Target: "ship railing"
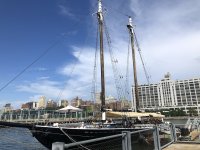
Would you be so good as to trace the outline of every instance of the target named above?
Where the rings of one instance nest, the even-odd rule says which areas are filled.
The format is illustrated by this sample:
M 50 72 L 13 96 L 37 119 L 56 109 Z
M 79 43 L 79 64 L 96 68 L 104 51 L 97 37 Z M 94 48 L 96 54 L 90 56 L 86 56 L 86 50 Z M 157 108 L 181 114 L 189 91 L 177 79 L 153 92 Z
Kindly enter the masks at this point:
M 92 143 L 103 143 L 103 142 L 118 138 L 121 142 L 121 149 L 124 150 L 131 150 L 132 148 L 135 149 L 134 147 L 138 147 L 139 146 L 137 145 L 141 143 L 137 143 L 136 142 L 134 138 L 133 139 L 134 135 L 138 135 L 135 137 L 139 137 L 137 141 L 147 142 L 145 143 L 150 145 L 148 145 L 142 144 L 145 149 L 147 145 L 149 149 L 160 150 L 177 141 L 177 139 L 175 125 L 171 124 L 168 124 L 168 129 L 166 133 L 162 131 L 167 130 L 166 129 L 166 126 L 164 130 L 162 128 L 162 126 L 156 125 L 154 127 L 150 128 L 143 129 L 131 132 L 132 131 L 124 131 L 120 134 L 102 137 L 100 138 L 92 139 L 84 141 L 77 142 L 66 144 L 62 142 L 56 142 L 52 144 L 52 150 L 59 150 L 70 149 L 73 147 L 86 147 L 86 149 L 90 149 L 90 147 L 86 145 L 92 145 Z
M 175 128 L 179 130 L 180 134 L 178 135 L 177 133 L 177 142 L 184 143 L 191 143 L 200 144 L 200 122 L 196 121 L 197 122 L 192 122 L 186 126 L 184 125 L 186 124 L 175 124 Z

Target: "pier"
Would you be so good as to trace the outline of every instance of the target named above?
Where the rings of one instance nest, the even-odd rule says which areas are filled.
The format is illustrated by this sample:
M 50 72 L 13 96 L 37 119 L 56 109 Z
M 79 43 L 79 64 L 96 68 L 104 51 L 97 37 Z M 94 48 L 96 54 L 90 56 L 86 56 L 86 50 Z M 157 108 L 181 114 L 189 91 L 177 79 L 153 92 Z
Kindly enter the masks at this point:
M 182 143 L 174 143 L 163 149 L 164 150 L 200 150 L 200 143 L 195 144 L 191 143 L 186 143 L 188 144 Z
M 20 110 L 22 111 L 14 112 L 9 112 L 1 114 L 0 115 L 0 121 L 13 122 L 21 123 L 36 124 L 51 124 L 56 122 L 59 123 L 66 122 L 83 121 L 88 119 L 92 116 L 95 115 L 85 111 L 81 112 L 69 112 L 61 113 L 55 110 Z

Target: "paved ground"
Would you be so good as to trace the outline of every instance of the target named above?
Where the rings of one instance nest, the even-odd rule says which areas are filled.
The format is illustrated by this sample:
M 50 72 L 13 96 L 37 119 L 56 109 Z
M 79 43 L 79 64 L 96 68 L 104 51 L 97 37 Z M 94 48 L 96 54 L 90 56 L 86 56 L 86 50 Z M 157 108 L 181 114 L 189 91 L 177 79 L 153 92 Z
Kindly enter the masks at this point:
M 200 144 L 188 144 L 177 143 L 173 144 L 163 149 L 166 150 L 200 150 Z

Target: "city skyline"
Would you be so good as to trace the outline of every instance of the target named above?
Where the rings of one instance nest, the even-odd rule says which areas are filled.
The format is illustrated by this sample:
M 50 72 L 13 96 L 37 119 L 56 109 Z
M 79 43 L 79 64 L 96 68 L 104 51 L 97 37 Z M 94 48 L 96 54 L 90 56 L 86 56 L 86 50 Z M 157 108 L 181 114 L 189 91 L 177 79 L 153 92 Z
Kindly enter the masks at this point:
M 1 42 L 0 47 L 1 53 L 0 66 L 1 70 L 0 87 L 1 88 L 20 72 L 40 56 L 46 49 L 50 51 L 35 63 L 13 82 L 0 92 L 0 108 L 8 102 L 12 103 L 16 107 L 29 100 L 39 99 L 38 97 L 44 95 L 48 98 L 56 99 L 59 95 L 61 99 L 71 99 L 76 96 L 82 96 L 83 99 L 90 99 L 91 91 L 91 83 L 93 71 L 96 34 L 96 15 L 92 15 L 97 11 L 97 2 L 91 0 L 81 1 L 74 1 L 60 0 L 51 2 L 46 0 L 42 1 L 28 1 L 22 0 L 19 2 L 0 1 L 0 8 L 1 12 L 0 36 Z M 128 46 L 128 33 L 126 27 L 128 20 L 127 14 L 133 17 L 133 21 L 136 26 L 135 29 L 142 52 L 152 83 L 158 82 L 166 72 L 170 72 L 173 79 L 183 79 L 199 77 L 200 51 L 199 35 L 200 21 L 198 16 L 200 4 L 198 0 L 189 1 L 185 0 L 154 1 L 142 0 L 129 0 L 125 3 L 121 0 L 117 4 L 114 0 L 108 1 L 103 0 L 103 5 L 106 11 L 105 16 L 106 23 L 110 34 L 115 54 L 118 61 L 119 67 L 124 76 L 126 69 L 126 57 Z M 105 55 L 106 86 L 107 94 L 117 97 L 112 72 L 112 66 L 110 63 L 108 50 Z M 140 61 L 137 55 L 138 73 L 139 84 L 147 83 Z M 130 83 L 132 83 L 131 76 L 131 61 L 130 64 Z

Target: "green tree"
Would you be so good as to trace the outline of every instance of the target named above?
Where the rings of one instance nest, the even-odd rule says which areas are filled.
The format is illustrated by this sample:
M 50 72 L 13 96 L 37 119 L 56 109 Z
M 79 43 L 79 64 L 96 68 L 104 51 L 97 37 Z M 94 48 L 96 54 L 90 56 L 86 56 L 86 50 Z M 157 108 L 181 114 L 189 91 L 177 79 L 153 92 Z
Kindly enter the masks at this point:
M 194 108 L 190 108 L 192 107 L 188 108 L 188 112 L 190 116 L 197 116 L 198 114 L 196 109 Z

